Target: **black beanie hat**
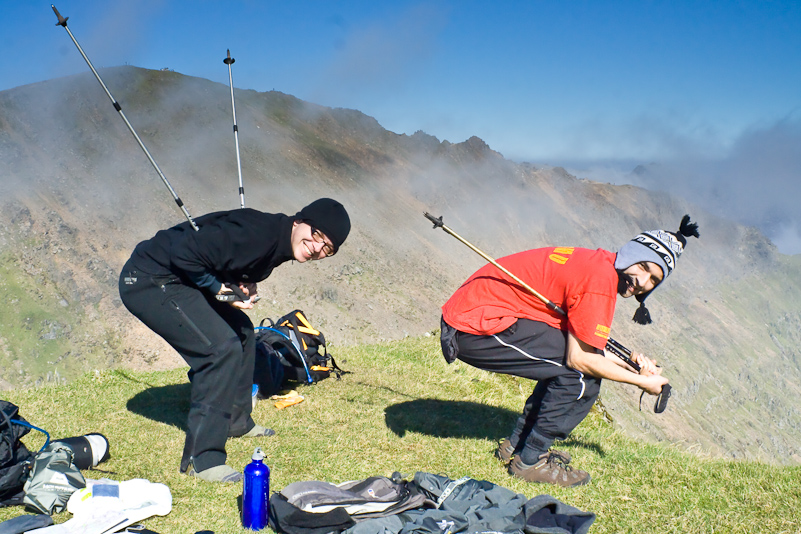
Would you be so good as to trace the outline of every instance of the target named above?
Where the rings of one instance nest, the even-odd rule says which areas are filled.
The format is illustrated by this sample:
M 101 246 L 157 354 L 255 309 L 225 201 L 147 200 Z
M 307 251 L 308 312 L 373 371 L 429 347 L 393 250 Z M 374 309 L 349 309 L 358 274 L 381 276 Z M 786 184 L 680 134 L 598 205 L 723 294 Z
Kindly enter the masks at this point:
M 663 270 L 663 282 L 674 268 L 687 243 L 686 237 L 699 237 L 698 224 L 690 222 L 690 215 L 684 215 L 678 232 L 670 232 L 663 230 L 657 230 L 644 232 L 638 235 L 626 244 L 618 251 L 615 262 L 615 268 L 621 271 L 639 262 L 646 261 L 654 263 Z M 635 297 L 640 304 L 633 317 L 633 321 L 640 324 L 648 324 L 652 322 L 649 311 L 644 304 L 645 299 L 650 295 L 650 291 Z
M 310 225 L 318 229 L 330 239 L 336 252 L 348 236 L 351 226 L 349 217 L 343 205 L 335 200 L 328 198 L 322 198 L 313 202 L 305 207 L 295 215 L 295 218 L 306 222 Z

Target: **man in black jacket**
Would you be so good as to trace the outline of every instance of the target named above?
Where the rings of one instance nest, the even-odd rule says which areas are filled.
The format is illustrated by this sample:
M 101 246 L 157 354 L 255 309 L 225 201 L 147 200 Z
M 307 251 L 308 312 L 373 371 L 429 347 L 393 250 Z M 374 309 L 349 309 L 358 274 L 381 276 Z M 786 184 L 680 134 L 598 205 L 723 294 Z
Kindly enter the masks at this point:
M 119 283 L 120 296 L 127 309 L 174 348 L 190 366 L 191 400 L 185 445 L 180 471 L 207 481 L 234 482 L 242 480 L 242 474 L 226 464 L 225 442 L 228 437 L 253 437 L 274 435 L 272 430 L 256 424 L 251 417 L 251 389 L 255 358 L 254 326 L 242 309 L 251 309 L 257 292 L 256 283 L 268 277 L 276 266 L 292 259 L 301 263 L 333 256 L 350 232 L 350 221 L 346 210 L 339 202 L 324 198 L 312 203 L 293 216 L 270 214 L 248 209 L 212 213 L 196 219 L 200 231 L 195 231 L 188 222 L 160 231 L 152 238 L 138 244 L 122 271 Z M 235 291 L 247 299 L 229 301 Z

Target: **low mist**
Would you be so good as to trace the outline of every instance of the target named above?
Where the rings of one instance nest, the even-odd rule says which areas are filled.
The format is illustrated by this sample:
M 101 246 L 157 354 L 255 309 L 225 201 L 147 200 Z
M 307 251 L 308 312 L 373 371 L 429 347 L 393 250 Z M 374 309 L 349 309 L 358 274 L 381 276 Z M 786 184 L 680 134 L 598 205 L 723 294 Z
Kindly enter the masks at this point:
M 801 150 L 801 116 L 795 114 L 773 124 L 752 127 L 740 135 L 721 158 L 704 158 L 695 153 L 685 157 L 677 156 L 668 160 L 638 165 L 634 162 L 611 161 L 568 165 L 577 176 L 603 182 L 635 185 L 653 190 L 664 191 L 680 196 L 719 216 L 760 229 L 785 254 L 801 254 Z

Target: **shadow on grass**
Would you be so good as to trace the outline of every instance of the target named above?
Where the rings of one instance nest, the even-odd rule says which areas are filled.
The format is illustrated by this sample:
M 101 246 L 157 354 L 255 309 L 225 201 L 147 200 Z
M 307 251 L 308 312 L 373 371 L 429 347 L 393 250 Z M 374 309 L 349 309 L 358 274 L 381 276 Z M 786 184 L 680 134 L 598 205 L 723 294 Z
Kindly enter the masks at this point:
M 385 410 L 385 420 L 388 428 L 399 437 L 403 437 L 407 432 L 415 432 L 440 438 L 497 439 L 508 436 L 519 414 L 508 409 L 490 406 L 472 402 L 434 399 L 418 399 L 389 406 Z
M 504 408 L 494 407 L 472 402 L 434 399 L 418 399 L 389 406 L 385 410 L 385 420 L 388 428 L 399 437 L 403 437 L 409 431 L 440 438 L 486 439 L 495 441 L 508 436 L 520 414 Z M 580 448 L 592 451 L 601 456 L 605 455 L 603 449 L 598 443 L 586 441 L 569 436 L 565 441 L 557 442 L 558 445 Z
M 581 448 L 591 451 L 601 457 L 605 457 L 606 455 L 605 451 L 600 444 L 592 442 L 587 442 L 581 439 L 578 439 L 570 435 L 567 439 L 556 444 L 558 446 Z
M 137 394 L 128 401 L 126 406 L 129 411 L 143 416 L 155 421 L 174 426 L 185 432 L 187 428 L 186 423 L 189 410 L 191 384 L 186 383 L 152 387 Z

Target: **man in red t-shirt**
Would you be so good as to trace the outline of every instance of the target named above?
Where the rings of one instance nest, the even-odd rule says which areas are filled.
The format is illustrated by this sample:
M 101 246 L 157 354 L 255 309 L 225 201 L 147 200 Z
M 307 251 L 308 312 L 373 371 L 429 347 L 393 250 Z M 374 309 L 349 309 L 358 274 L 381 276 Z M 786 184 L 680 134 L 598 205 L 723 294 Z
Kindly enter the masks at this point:
M 697 226 L 685 215 L 679 232 L 654 231 L 641 233 L 615 253 L 571 247 L 553 247 L 526 251 L 499 259 L 499 264 L 565 311 L 566 316 L 557 313 L 492 264 L 484 266 L 471 276 L 442 307 L 442 347 L 444 356 L 449 363 L 457 359 L 481 369 L 538 380 L 511 434 L 498 448 L 495 454 L 509 466 L 509 473 L 529 481 L 571 486 L 589 483 L 590 475 L 569 465 L 570 457 L 566 453 L 548 450 L 555 439 L 563 440 L 586 417 L 599 394 L 602 378 L 635 385 L 651 395 L 658 395 L 667 381 L 654 361 L 640 354 L 633 354 L 631 359 L 641 367 L 639 374 L 617 357 L 605 357 L 604 348 L 609 338 L 617 295 L 636 298 L 641 303 L 634 320 L 644 324 L 651 322 L 643 301 L 672 271 L 686 244 L 686 235 L 698 237 Z

